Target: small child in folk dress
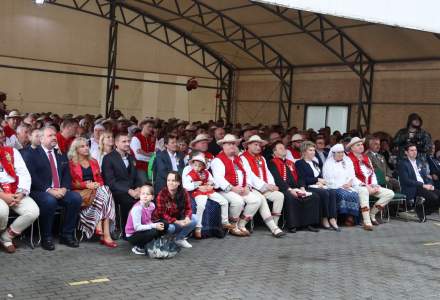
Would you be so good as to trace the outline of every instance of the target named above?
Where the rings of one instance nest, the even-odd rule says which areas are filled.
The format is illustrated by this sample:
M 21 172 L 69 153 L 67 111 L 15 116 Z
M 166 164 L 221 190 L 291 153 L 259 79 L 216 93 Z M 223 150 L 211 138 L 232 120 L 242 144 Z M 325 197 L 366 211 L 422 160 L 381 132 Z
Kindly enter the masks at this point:
M 230 224 L 228 218 L 228 201 L 218 193 L 214 191 L 215 185 L 212 175 L 206 168 L 206 163 L 204 154 L 201 152 L 193 152 L 189 164 L 190 172 L 183 172 L 183 186 L 191 195 L 195 199 L 197 206 L 197 213 L 196 213 L 198 221 L 194 234 L 194 238 L 200 239 L 201 237 L 202 219 L 207 200 L 210 199 L 218 203 L 221 207 L 221 218 L 224 229 L 233 229 L 233 225 Z

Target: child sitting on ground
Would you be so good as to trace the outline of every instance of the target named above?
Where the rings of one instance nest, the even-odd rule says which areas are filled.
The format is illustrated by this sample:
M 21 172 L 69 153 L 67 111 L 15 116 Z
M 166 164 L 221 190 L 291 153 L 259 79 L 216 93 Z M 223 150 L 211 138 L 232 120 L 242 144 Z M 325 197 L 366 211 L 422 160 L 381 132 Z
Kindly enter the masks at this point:
M 140 196 L 140 200 L 134 204 L 129 214 L 126 225 L 125 230 L 128 241 L 133 245 L 132 252 L 136 254 L 145 255 L 145 247 L 149 242 L 165 233 L 168 225 L 161 222 L 153 223 L 151 218 L 156 205 L 151 201 L 154 199 L 154 192 L 152 187 L 148 185 L 141 186 Z
M 198 239 L 202 238 L 201 232 L 203 215 L 208 198 L 218 203 L 221 207 L 221 217 L 223 228 L 229 230 L 235 227 L 229 223 L 228 216 L 228 201 L 218 193 L 214 191 L 214 182 L 211 174 L 206 168 L 205 155 L 201 152 L 191 152 L 191 158 L 189 162 L 190 171 L 183 176 L 183 186 L 191 195 L 195 199 L 197 206 L 197 213 L 196 213 L 198 221 L 194 233 L 194 237 Z

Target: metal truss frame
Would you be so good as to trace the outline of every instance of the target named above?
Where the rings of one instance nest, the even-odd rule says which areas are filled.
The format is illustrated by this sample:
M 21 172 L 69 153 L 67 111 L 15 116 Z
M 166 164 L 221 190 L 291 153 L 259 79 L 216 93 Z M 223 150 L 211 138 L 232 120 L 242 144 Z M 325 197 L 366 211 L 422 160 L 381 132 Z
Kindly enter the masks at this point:
M 179 19 L 183 19 L 199 26 L 218 36 L 223 40 L 234 45 L 246 53 L 272 73 L 278 78 L 280 83 L 278 123 L 288 127 L 290 124 L 293 82 L 292 78 L 294 66 L 267 42 L 246 27 L 222 12 L 199 0 L 193 0 L 189 3 L 185 1 L 141 0 L 134 0 L 134 1 L 169 13 L 174 15 Z
M 337 57 L 344 65 L 348 67 L 358 76 L 360 81 L 359 86 L 357 124 L 357 128 L 363 136 L 369 131 L 371 120 L 371 111 L 373 87 L 374 60 L 344 32 L 323 15 L 315 13 L 305 19 L 303 11 L 290 9 L 285 7 L 267 5 L 262 3 L 252 2 L 255 5 L 259 6 L 300 30 L 312 38 L 326 48 Z
M 114 107 L 114 91 L 116 67 L 117 47 L 117 24 L 121 24 L 146 35 L 174 49 L 183 55 L 189 58 L 211 74 L 220 83 L 218 92 L 221 96 L 218 102 L 218 118 L 225 118 L 229 122 L 231 118 L 231 99 L 232 91 L 228 90 L 232 87 L 232 81 L 235 66 L 228 62 L 220 55 L 189 34 L 166 22 L 156 17 L 138 9 L 127 5 L 123 1 L 117 0 L 46 0 L 46 3 L 83 12 L 110 20 L 109 53 L 108 66 L 106 105 L 106 113 L 110 112 Z M 114 21 L 112 21 L 112 7 L 114 7 Z

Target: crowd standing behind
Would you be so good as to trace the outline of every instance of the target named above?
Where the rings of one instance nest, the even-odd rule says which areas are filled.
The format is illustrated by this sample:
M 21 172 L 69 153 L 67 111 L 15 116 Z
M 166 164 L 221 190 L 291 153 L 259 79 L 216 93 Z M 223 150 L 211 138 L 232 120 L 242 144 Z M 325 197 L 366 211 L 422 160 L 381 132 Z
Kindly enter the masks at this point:
M 119 227 L 122 237 L 131 243 L 134 254 L 145 254 L 145 246 L 153 240 L 165 235 L 174 237 L 177 245 L 183 248 L 192 248 L 187 238 L 192 232 L 194 238 L 201 239 L 207 215 L 213 212 L 206 209 L 211 202 L 219 207 L 218 216 L 209 215 L 208 218 L 217 218 L 223 231 L 238 237 L 251 236 L 250 223 L 258 214 L 275 239 L 302 229 L 317 233 L 321 229 L 339 232 L 341 227 L 360 225 L 368 232 L 382 223 L 377 216 L 399 191 L 406 196 L 407 206 L 421 222 L 426 221 L 426 215 L 439 210 L 440 204 L 440 141 L 433 143 L 430 134 L 422 128 L 422 118 L 414 113 L 409 116 L 405 127 L 399 130 L 394 137 L 384 132 L 377 132 L 363 139 L 358 132 L 352 131 L 342 134 L 327 127 L 315 130 L 300 131 L 297 127 L 285 128 L 275 125 L 226 124 L 222 121 L 189 122 L 173 118 L 168 120 L 149 118 L 139 121 L 133 117 L 127 119 L 116 109 L 107 120 L 101 116 L 42 113 L 22 115 L 17 109 L 6 114 L 0 128 L 0 244 L 6 252 L 13 253 L 17 248 L 12 240 L 39 218 L 43 250 L 54 250 L 53 225 L 56 212 L 61 210 L 64 215 L 59 242 L 73 248 L 79 247 L 74 231 L 79 230 L 85 238 L 99 237 L 101 245 L 111 248 L 117 247 L 114 232 Z M 13 212 L 17 215 L 9 225 L 8 218 Z

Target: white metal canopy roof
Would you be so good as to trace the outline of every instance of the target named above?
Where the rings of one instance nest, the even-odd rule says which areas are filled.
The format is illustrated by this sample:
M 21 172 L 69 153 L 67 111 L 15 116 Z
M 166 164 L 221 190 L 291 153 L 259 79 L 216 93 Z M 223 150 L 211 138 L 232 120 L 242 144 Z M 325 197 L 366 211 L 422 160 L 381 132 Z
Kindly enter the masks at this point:
M 381 24 L 425 31 L 436 33 L 440 33 L 440 19 L 437 14 L 440 9 L 440 1 L 436 0 L 420 0 L 416 1 L 408 0 L 389 0 L 385 1 L 381 0 L 357 1 L 347 0 L 255 0 L 255 1 L 284 6 L 295 9 L 325 14 Z

